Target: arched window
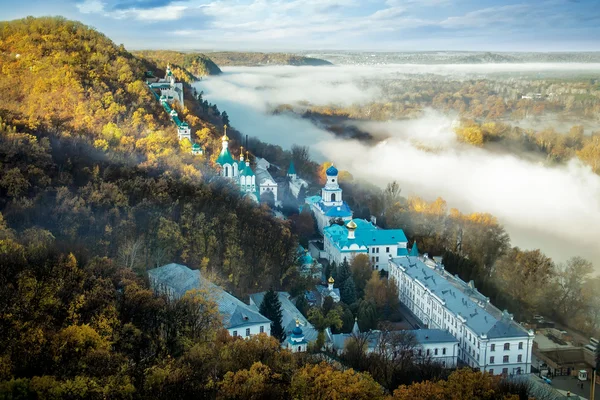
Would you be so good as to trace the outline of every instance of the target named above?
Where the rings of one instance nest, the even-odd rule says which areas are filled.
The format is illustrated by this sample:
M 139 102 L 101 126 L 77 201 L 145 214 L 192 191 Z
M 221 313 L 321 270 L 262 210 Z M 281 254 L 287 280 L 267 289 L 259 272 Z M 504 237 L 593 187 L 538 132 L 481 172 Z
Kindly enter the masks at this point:
M 332 202 L 336 201 L 336 198 L 335 193 L 332 193 L 331 196 L 331 200 Z
M 224 168 L 225 172 L 225 177 L 229 177 L 229 167 L 227 164 Z
M 302 351 L 302 347 L 300 346 L 298 346 L 298 352 L 301 352 Z

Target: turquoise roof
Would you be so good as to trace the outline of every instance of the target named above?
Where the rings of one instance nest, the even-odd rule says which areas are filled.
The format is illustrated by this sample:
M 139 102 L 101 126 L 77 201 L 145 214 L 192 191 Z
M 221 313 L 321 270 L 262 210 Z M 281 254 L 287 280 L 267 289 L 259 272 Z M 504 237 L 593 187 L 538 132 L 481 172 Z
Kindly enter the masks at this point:
M 296 172 L 293 160 L 290 163 L 290 165 L 287 174 L 290 175 L 295 175 L 296 173 Z
M 321 202 L 319 207 L 324 211 L 326 216 L 332 218 L 337 218 L 352 217 L 352 211 L 345 201 L 339 206 L 327 206 Z
M 249 163 L 245 163 L 244 168 L 242 171 L 241 169 L 239 174 L 242 176 L 253 176 L 255 175 L 254 172 L 250 166 Z
M 417 257 L 419 254 L 416 240 L 415 242 L 414 242 L 409 255 L 412 256 Z
M 402 242 L 407 242 L 407 239 L 402 229 L 380 229 L 370 222 L 363 219 L 355 219 L 353 220 L 357 227 L 355 230 L 355 239 L 348 239 L 348 230 L 346 226 L 332 225 L 324 229 L 324 235 L 328 237 L 332 243 L 342 251 L 349 251 L 341 249 L 344 247 L 348 247 L 353 244 L 363 247 L 374 246 L 395 245 Z M 365 248 L 359 251 L 366 251 Z
M 314 260 L 313 259 L 309 252 L 300 245 L 299 244 L 298 249 L 299 259 L 301 264 L 304 265 L 308 265 L 308 264 L 312 265 Z
M 311 196 L 305 197 L 305 203 L 310 205 L 311 204 L 317 203 L 321 201 L 323 197 L 316 195 L 315 196 Z
M 201 147 L 198 143 L 194 143 L 192 146 L 193 149 L 200 149 Z
M 222 166 L 226 164 L 228 164 L 233 165 L 235 162 L 228 149 L 224 149 L 220 154 L 216 161 L 216 162 Z
M 400 248 L 400 246 L 397 250 L 397 256 L 408 256 L 409 254 L 408 249 L 406 248 Z
M 329 176 L 336 176 L 338 175 L 338 171 L 332 164 L 326 171 L 326 175 Z

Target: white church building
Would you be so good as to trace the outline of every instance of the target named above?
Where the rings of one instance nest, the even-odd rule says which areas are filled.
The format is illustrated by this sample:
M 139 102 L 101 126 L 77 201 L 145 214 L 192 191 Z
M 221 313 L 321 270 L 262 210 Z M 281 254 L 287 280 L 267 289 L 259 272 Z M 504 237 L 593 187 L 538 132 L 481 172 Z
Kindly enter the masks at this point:
M 176 82 L 174 75 L 173 75 L 169 65 L 167 65 L 166 74 L 164 79 L 159 79 L 157 82 L 149 83 L 151 89 L 159 90 L 161 96 L 164 96 L 168 103 L 171 104 L 175 101 L 178 101 L 183 107 L 184 103 L 184 99 L 183 84 L 180 82 Z
M 328 226 L 324 228 L 324 250 L 330 262 L 335 262 L 338 266 L 345 258 L 349 263 L 357 254 L 364 254 L 368 256 L 374 268 L 383 270 L 387 270 L 389 258 L 409 254 L 407 249 L 408 241 L 402 229 L 380 229 L 371 222 L 363 219 L 353 219 L 343 226 L 335 224 Z
M 241 193 L 256 202 L 259 202 L 262 193 L 269 192 L 273 193 L 274 201 L 277 201 L 277 184 L 267 170 L 269 164 L 264 159 L 260 159 L 254 171 L 250 165 L 248 154 L 247 152 L 245 160 L 242 147 L 240 151 L 239 161 L 236 161 L 229 150 L 229 139 L 226 133 L 227 127 L 225 124 L 224 128 L 225 132 L 222 138 L 222 149 L 216 161 L 220 168 L 220 172 L 221 176 L 232 180 L 239 186 Z

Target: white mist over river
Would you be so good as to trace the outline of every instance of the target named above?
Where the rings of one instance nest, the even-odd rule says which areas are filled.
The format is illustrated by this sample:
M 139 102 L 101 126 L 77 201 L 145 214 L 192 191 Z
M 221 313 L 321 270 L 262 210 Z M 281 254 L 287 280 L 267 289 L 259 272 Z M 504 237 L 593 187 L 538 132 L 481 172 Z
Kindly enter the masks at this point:
M 388 138 L 375 145 L 369 145 L 353 140 L 338 139 L 307 120 L 288 115 L 270 115 L 271 108 L 280 104 L 295 104 L 304 100 L 316 105 L 341 104 L 346 105 L 376 101 L 380 94 L 376 87 L 364 89 L 363 79 L 382 79 L 411 71 L 438 73 L 485 73 L 495 71 L 536 71 L 536 67 L 554 70 L 560 67 L 553 64 L 520 64 L 516 65 L 447 65 L 421 66 L 407 65 L 323 67 L 238 67 L 224 68 L 224 74 L 217 77 L 208 77 L 194 86 L 203 91 L 206 99 L 228 113 L 232 125 L 243 133 L 288 149 L 294 144 L 309 146 L 316 161 L 331 160 L 357 177 L 382 186 L 395 179 L 401 184 L 405 196 L 413 194 L 432 200 L 439 196 L 463 212 L 488 212 L 498 217 L 511 236 L 512 244 L 524 248 L 539 248 L 558 262 L 579 255 L 600 266 L 600 177 L 575 160 L 562 167 L 551 167 L 512 155 L 500 154 L 456 143 L 451 127 L 452 119 L 439 113 L 427 112 L 419 119 L 407 121 L 369 122 L 359 123 L 359 128 L 375 135 L 379 133 Z M 568 68 L 600 69 L 598 64 L 572 64 Z M 416 143 L 443 149 L 436 152 L 423 151 Z

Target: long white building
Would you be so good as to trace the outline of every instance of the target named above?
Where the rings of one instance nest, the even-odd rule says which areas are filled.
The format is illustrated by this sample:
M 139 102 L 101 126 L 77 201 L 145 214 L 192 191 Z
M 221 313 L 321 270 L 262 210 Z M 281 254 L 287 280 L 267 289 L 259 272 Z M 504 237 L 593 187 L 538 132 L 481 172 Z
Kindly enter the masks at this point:
M 528 331 L 513 320 L 513 316 L 506 311 L 500 311 L 490 303 L 488 299 L 475 289 L 472 282 L 468 284 L 445 271 L 441 265 L 413 256 L 389 258 L 389 276 L 395 280 L 399 290 L 399 299 L 421 322 L 424 328 L 446 330 L 459 340 L 458 353 L 458 360 L 471 367 L 494 374 L 514 374 L 529 373 L 531 368 L 532 348 L 534 336 L 533 331 Z

